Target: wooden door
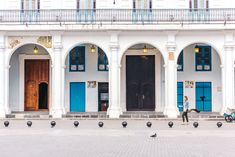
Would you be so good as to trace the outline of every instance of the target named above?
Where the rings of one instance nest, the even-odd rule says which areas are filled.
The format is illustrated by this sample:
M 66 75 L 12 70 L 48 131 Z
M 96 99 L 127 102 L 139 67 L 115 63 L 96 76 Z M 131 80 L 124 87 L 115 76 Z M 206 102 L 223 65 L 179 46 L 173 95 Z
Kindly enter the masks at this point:
M 49 60 L 25 60 L 25 111 L 37 111 L 39 108 L 39 101 L 40 97 L 39 96 L 39 84 L 42 82 L 47 83 L 49 88 Z
M 127 56 L 126 59 L 126 76 L 127 106 L 127 110 L 131 111 L 135 110 L 140 111 L 153 111 L 155 108 L 155 56 L 150 55 L 148 56 Z

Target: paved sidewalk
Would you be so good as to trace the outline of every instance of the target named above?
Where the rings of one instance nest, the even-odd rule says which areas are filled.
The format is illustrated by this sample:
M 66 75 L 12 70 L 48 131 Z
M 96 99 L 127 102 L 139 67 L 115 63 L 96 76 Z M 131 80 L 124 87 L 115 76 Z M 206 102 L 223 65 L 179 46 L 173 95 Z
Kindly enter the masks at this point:
M 222 128 L 217 128 L 215 121 L 199 121 L 199 127 L 194 129 L 191 121 L 189 126 L 180 125 L 181 121 L 175 121 L 173 128 L 169 128 L 166 121 L 152 121 L 153 125 L 151 128 L 147 128 L 146 125 L 147 120 L 127 120 L 128 124 L 127 128 L 122 128 L 120 120 L 103 120 L 104 124 L 104 128 L 99 128 L 97 124 L 99 120 L 81 120 L 79 125 L 76 129 L 73 125 L 73 121 L 67 120 L 56 120 L 57 124 L 55 128 L 51 128 L 48 120 L 32 121 L 33 125 L 30 129 L 26 125 L 26 121 L 20 120 L 11 120 L 9 128 L 5 128 L 3 125 L 3 121 L 0 121 L 0 157 L 11 157 L 15 156 L 26 157 L 34 156 L 32 157 L 157 157 L 211 157 L 230 156 L 234 154 L 235 132 L 235 123 L 223 123 Z M 158 137 L 154 139 L 149 137 L 151 135 L 156 132 Z

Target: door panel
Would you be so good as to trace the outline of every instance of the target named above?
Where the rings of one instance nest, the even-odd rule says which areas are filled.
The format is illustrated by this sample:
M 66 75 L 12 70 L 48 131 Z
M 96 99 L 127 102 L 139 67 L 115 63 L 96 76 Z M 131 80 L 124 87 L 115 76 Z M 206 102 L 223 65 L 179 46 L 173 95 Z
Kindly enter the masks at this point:
M 183 82 L 177 82 L 177 106 L 180 112 L 184 111 L 183 110 Z
M 126 92 L 127 102 L 127 110 L 146 110 L 146 111 L 155 109 L 155 56 L 126 56 L 126 88 L 127 94 Z
M 37 110 L 36 103 L 37 105 L 37 92 L 36 81 L 30 80 L 26 82 L 25 102 L 26 105 L 25 108 L 27 111 L 32 111 Z
M 25 60 L 25 102 L 25 110 L 28 111 L 37 111 L 39 108 L 39 84 L 42 82 L 47 83 L 49 88 L 49 60 Z M 48 110 L 48 106 L 44 108 L 47 108 Z
M 70 83 L 70 111 L 73 112 L 85 112 L 85 82 L 72 82 L 74 83 Z
M 201 110 L 199 111 L 210 112 L 212 110 L 211 97 L 211 82 L 196 82 L 196 109 Z

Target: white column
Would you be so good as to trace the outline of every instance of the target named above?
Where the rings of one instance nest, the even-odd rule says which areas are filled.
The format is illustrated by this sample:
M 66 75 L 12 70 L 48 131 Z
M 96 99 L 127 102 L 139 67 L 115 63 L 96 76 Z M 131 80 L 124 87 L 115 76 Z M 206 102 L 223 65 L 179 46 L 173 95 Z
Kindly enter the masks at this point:
M 167 45 L 168 57 L 167 62 L 165 65 L 165 86 L 165 104 L 164 115 L 167 115 L 169 119 L 170 118 L 177 118 L 177 114 L 178 116 L 179 114 L 177 107 L 177 66 L 175 61 L 174 54 L 176 46 L 175 43 L 168 43 Z
M 60 34 L 58 35 L 53 35 L 53 43 L 54 57 L 52 69 L 52 105 L 50 110 L 50 114 L 54 117 L 52 118 L 61 118 L 64 113 L 65 115 L 65 111 L 62 100 L 62 91 L 65 89 L 62 89 L 63 85 L 61 84 L 63 83 L 62 81 L 64 76 L 61 75 L 65 74 L 61 71 L 64 70 L 62 64 L 62 47 L 61 36 Z
M 5 42 L 4 37 L 4 35 L 0 35 L 0 118 L 4 118 L 6 116 L 5 107 L 5 90 L 4 92 L 5 86 L 5 74 L 4 76 L 5 72 L 5 51 L 4 40 Z
M 118 55 L 119 50 L 118 37 L 118 33 L 112 33 L 111 35 L 110 52 L 111 56 L 110 54 L 109 75 L 109 106 L 107 114 L 109 115 L 109 118 L 119 118 L 119 117 L 122 112 L 121 113 L 120 100 L 120 69 Z
M 224 46 L 224 64 L 222 68 L 222 82 L 224 87 L 223 88 L 223 105 L 221 113 L 222 114 L 226 111 L 227 107 L 235 109 L 234 98 L 234 59 L 233 55 L 234 45 L 232 44 L 226 43 Z

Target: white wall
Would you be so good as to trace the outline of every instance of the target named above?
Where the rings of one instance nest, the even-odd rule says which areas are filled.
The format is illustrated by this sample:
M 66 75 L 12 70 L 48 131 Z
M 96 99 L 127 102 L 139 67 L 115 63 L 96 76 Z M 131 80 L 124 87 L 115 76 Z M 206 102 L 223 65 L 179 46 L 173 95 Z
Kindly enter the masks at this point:
M 95 52 L 97 53 L 92 53 L 88 50 L 90 50 L 90 45 L 86 45 L 85 60 L 85 72 L 69 72 L 69 54 L 66 59 L 65 79 L 65 85 L 64 89 L 65 93 L 65 107 L 67 112 L 71 111 L 70 110 L 70 82 L 85 82 L 86 84 L 86 100 L 85 111 L 88 112 L 97 112 L 98 110 L 98 82 L 108 82 L 108 71 L 98 71 L 98 66 L 97 68 L 98 60 L 98 51 Z M 87 81 L 96 81 L 96 87 L 94 88 L 87 88 Z
M 195 98 L 196 92 L 195 94 L 196 86 L 196 82 L 211 82 L 212 84 L 212 112 L 220 112 L 222 105 L 222 91 L 219 89 L 222 89 L 221 74 L 221 70 L 220 66 L 221 64 L 220 59 L 216 51 L 213 48 L 211 53 L 212 57 L 212 71 L 207 72 L 203 72 L 195 71 L 195 58 L 194 47 L 195 46 L 191 45 L 184 49 L 184 60 L 183 58 L 184 64 L 184 69 L 183 71 L 179 71 L 177 72 L 178 82 L 182 82 L 187 81 L 193 81 L 194 83 L 194 88 L 184 88 L 184 95 L 188 96 L 189 98 L 190 108 L 195 108 Z
M 10 109 L 13 111 L 19 111 L 20 107 L 19 102 L 20 104 L 19 94 L 20 96 L 19 91 L 20 93 L 19 88 L 20 84 L 19 83 L 19 75 L 20 77 L 19 70 L 20 66 L 19 65 L 19 55 L 22 54 L 31 54 L 32 56 L 33 52 L 34 45 L 26 45 L 17 49 L 13 54 L 10 61 L 10 67 L 11 65 L 9 72 L 9 97 L 10 97 L 9 101 Z M 37 46 L 39 49 L 39 54 L 43 55 L 48 54 L 47 51 L 43 48 L 39 46 Z

